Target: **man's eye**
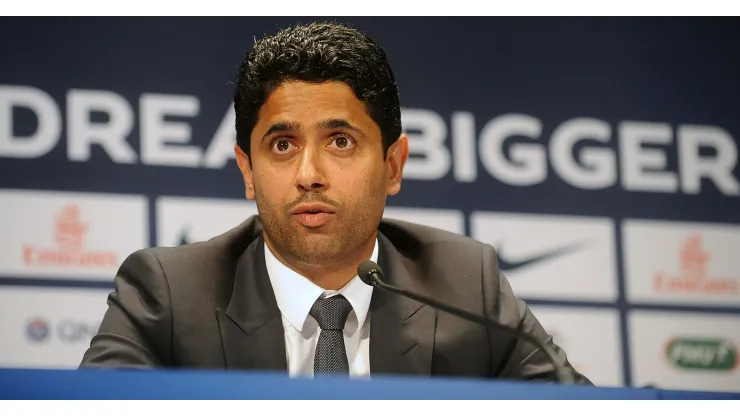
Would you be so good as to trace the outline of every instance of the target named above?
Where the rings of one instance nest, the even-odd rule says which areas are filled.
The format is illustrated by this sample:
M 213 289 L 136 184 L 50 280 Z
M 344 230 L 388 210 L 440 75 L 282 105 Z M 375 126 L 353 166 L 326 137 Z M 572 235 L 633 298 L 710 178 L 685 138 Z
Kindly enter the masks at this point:
M 279 139 L 273 143 L 273 151 L 276 153 L 283 154 L 290 150 L 292 144 L 289 140 L 285 139 Z
M 346 150 L 352 148 L 354 145 L 354 141 L 350 138 L 346 136 L 338 136 L 334 138 L 332 142 L 336 148 L 337 148 L 341 150 Z

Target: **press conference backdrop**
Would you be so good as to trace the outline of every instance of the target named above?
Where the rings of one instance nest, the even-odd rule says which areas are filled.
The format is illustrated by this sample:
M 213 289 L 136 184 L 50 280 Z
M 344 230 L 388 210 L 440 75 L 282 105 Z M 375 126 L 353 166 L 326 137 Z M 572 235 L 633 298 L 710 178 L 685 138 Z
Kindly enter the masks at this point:
M 386 215 L 466 234 L 497 247 L 502 270 L 578 369 L 600 386 L 652 386 L 683 389 L 740 391 L 740 178 L 737 159 L 740 134 L 740 24 L 732 20 L 528 19 L 410 19 L 365 18 L 345 20 L 370 33 L 386 48 L 400 86 L 404 130 L 409 134 L 410 152 L 401 194 L 389 198 Z M 305 19 L 236 18 L 153 19 L 4 19 L 0 24 L 0 317 L 0 367 L 75 368 L 100 322 L 118 265 L 132 252 L 147 246 L 172 246 L 209 239 L 256 213 L 255 205 L 243 197 L 243 186 L 233 157 L 234 119 L 231 98 L 237 67 L 257 36 Z

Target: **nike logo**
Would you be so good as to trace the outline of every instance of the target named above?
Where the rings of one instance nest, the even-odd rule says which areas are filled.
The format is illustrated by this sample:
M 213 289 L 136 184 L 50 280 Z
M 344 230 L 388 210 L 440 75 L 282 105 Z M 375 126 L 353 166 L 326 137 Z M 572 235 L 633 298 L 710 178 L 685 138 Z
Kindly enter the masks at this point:
M 187 229 L 183 229 L 180 234 L 180 239 L 178 245 L 186 245 L 190 243 L 190 240 L 188 236 L 188 232 Z
M 528 257 L 512 261 L 510 260 L 502 254 L 503 246 L 502 244 L 497 250 L 499 261 L 499 269 L 503 272 L 512 271 L 526 267 L 536 263 L 569 254 L 579 250 L 586 244 L 582 242 L 558 248 L 532 257 Z

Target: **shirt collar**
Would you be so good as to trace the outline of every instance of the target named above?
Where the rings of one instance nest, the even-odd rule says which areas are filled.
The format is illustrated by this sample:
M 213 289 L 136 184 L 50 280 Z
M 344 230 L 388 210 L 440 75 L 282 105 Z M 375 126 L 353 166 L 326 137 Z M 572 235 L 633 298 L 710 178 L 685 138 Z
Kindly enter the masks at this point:
M 308 279 L 287 267 L 275 257 L 265 242 L 264 248 L 266 268 L 270 279 L 279 309 L 292 326 L 301 332 L 310 310 L 316 300 L 320 297 L 326 297 L 341 294 L 349 301 L 358 320 L 358 328 L 362 327 L 368 314 L 373 288 L 363 282 L 357 275 L 342 288 L 336 291 L 323 289 Z M 378 257 L 378 240 L 376 239 L 374 248 L 370 260 L 376 262 Z

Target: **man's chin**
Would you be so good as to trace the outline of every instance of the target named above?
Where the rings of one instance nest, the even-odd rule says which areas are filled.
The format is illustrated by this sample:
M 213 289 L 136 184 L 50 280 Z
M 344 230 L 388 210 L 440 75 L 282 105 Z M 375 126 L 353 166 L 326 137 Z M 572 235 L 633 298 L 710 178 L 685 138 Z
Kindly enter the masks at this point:
M 301 247 L 295 247 L 294 251 L 297 258 L 301 261 L 309 264 L 332 263 L 345 257 L 343 252 L 339 250 L 337 246 L 329 246 L 322 244 L 312 244 L 312 242 L 306 242 L 306 245 L 302 244 Z
M 297 246 L 303 248 L 307 251 L 312 251 L 316 250 L 321 251 L 333 251 L 334 247 L 338 245 L 337 242 L 341 238 L 337 235 L 330 233 L 326 230 L 315 230 L 302 230 L 298 235 Z

